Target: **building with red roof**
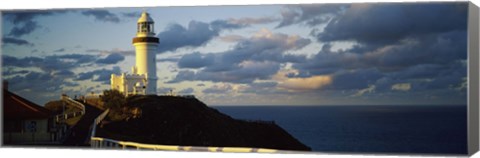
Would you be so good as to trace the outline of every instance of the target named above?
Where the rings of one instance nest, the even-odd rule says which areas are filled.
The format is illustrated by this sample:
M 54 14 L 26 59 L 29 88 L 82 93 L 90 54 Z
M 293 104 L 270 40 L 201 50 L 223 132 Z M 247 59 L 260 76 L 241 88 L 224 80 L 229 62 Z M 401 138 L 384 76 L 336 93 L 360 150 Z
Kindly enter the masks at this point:
M 3 93 L 3 102 L 2 106 L 3 116 L 3 145 L 14 144 L 32 144 L 39 143 L 52 142 L 54 134 L 51 130 L 54 124 L 53 119 L 54 115 L 51 111 L 28 100 L 9 91 L 6 82 L 4 82 Z

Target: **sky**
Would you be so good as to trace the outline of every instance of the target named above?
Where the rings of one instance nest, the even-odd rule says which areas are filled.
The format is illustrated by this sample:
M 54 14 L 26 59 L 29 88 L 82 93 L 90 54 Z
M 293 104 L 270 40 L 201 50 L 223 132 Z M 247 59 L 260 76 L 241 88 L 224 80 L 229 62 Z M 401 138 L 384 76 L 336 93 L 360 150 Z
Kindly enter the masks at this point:
M 119 8 L 73 9 L 2 11 L 2 79 L 9 81 L 9 90 L 40 105 L 59 98 L 62 93 L 70 95 L 84 95 L 91 92 L 98 93 L 110 88 L 110 74 L 131 73 L 131 67 L 135 65 L 135 52 L 131 41 L 136 32 L 136 22 L 142 11 L 147 11 L 155 22 L 155 31 L 160 40 L 157 56 L 158 94 L 165 94 L 171 90 L 182 95 L 192 95 L 209 105 L 397 105 L 401 104 L 418 105 L 465 105 L 467 98 L 467 17 L 468 2 L 450 3 L 378 3 L 271 5 L 173 7 Z

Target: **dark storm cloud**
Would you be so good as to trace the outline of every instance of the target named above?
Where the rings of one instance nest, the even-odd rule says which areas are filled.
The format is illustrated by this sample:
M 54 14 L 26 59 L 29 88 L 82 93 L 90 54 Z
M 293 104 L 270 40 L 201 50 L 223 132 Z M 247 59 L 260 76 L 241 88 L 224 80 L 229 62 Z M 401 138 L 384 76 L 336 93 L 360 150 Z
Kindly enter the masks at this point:
M 170 24 L 165 30 L 161 32 L 157 35 L 161 40 L 161 45 L 159 48 L 160 53 L 168 51 L 174 51 L 180 48 L 189 48 L 202 46 L 209 42 L 210 40 L 219 35 L 221 31 L 226 30 L 238 29 L 250 26 L 250 24 L 262 23 L 266 23 L 271 20 L 267 18 L 262 19 L 246 18 L 241 19 L 215 20 L 209 23 L 202 22 L 196 21 L 190 21 L 186 27 L 178 24 Z M 169 39 L 167 40 L 162 40 L 163 39 Z
M 399 42 L 395 44 L 381 46 L 376 49 L 363 49 L 356 47 L 350 49 L 331 52 L 329 44 L 325 44 L 321 51 L 307 60 L 307 62 L 294 64 L 293 67 L 302 70 L 306 70 L 311 74 L 315 74 L 320 75 L 333 73 L 337 71 L 345 69 L 349 70 L 358 69 L 376 68 L 385 72 L 403 70 L 417 65 L 428 64 L 442 65 L 443 64 L 450 64 L 460 60 L 465 60 L 466 58 L 467 37 L 466 31 L 451 31 L 453 32 L 439 33 L 421 37 L 404 42 Z
M 423 96 L 407 98 L 420 100 L 433 97 L 451 100 L 461 100 L 465 97 L 467 46 L 467 33 L 466 29 L 467 3 L 422 3 L 420 4 L 353 4 L 347 9 L 332 16 L 323 32 L 313 29 L 312 33 L 323 46 L 319 52 L 308 58 L 303 62 L 293 63 L 293 68 L 298 69 L 298 73 L 285 74 L 290 78 L 306 78 L 318 75 L 329 75 L 332 79 L 332 83 L 323 87 L 322 90 L 332 90 L 336 92 L 349 93 L 354 97 L 359 97 L 363 95 L 380 98 L 385 97 L 408 97 L 405 92 Z M 331 50 L 335 42 L 353 42 L 353 47 L 335 50 Z
M 28 34 L 32 32 L 38 28 L 40 27 L 36 22 L 32 21 L 28 21 L 24 23 L 20 25 L 22 26 L 17 26 L 13 28 L 12 29 L 9 33 L 8 35 L 14 37 L 19 37 Z
M 94 20 L 105 22 L 119 23 L 120 22 L 120 18 L 117 15 L 110 12 L 106 10 L 89 10 L 85 11 L 82 11 L 82 15 L 88 16 L 92 16 L 96 19 Z
M 277 28 L 288 26 L 294 24 L 298 24 L 298 23 L 310 26 L 314 26 L 320 24 L 328 22 L 330 19 L 330 17 L 324 15 L 335 15 L 344 9 L 348 7 L 348 5 L 330 4 L 306 4 L 302 5 L 289 5 L 284 8 L 281 13 L 282 19 L 280 23 L 278 24 Z
M 316 36 L 321 41 L 352 40 L 362 43 L 373 43 L 378 42 L 387 43 L 391 43 L 407 37 L 414 37 L 422 35 L 452 31 L 457 30 L 465 30 L 467 22 L 467 7 L 468 3 L 431 3 L 409 4 L 353 4 L 343 15 L 334 17 L 331 22 L 330 21 L 324 30 Z
M 17 38 L 5 37 L 4 38 L 3 36 L 2 41 L 4 45 L 7 44 L 11 44 L 20 46 L 22 45 L 29 46 L 33 46 L 33 44 L 25 40 Z
M 61 70 L 54 73 L 55 76 L 69 77 L 73 77 L 75 74 L 75 73 L 69 70 Z
M 115 74 L 119 75 L 121 72 L 121 71 L 120 67 L 116 66 L 111 69 L 105 69 L 105 68 L 97 70 L 79 73 L 77 78 L 74 80 L 87 80 L 89 79 L 93 81 L 101 82 L 105 84 L 109 84 L 110 78 L 111 78 L 111 74 Z
M 159 52 L 174 51 L 179 48 L 186 47 L 196 47 L 201 46 L 205 44 L 213 38 L 213 37 L 218 36 L 218 30 L 211 29 L 209 24 L 201 22 L 195 21 L 190 21 L 187 27 L 184 27 L 178 24 L 172 24 L 167 27 L 164 31 L 159 33 L 158 36 L 161 39 L 169 39 L 167 40 L 162 40 L 161 46 L 159 48 Z
M 2 59 L 3 66 L 8 67 L 16 67 L 23 68 L 34 67 L 39 68 L 46 72 L 51 72 L 65 70 L 69 70 L 74 68 L 93 64 L 97 61 L 101 61 L 97 63 L 108 64 L 112 64 L 116 63 L 120 61 L 120 57 L 116 57 L 114 54 L 113 57 L 105 57 L 107 58 L 97 60 L 98 56 L 93 55 L 77 54 L 65 54 L 63 55 L 51 55 L 43 57 L 25 57 L 21 58 L 13 57 L 8 55 L 4 55 Z
M 362 69 L 356 71 L 338 72 L 337 74 L 333 75 L 333 80 L 332 84 L 327 86 L 326 89 L 343 90 L 357 90 L 366 88 L 370 85 L 373 85 L 377 80 L 381 78 L 384 74 L 375 69 Z
M 50 16 L 56 14 L 69 12 L 65 10 L 57 10 L 41 11 L 37 10 L 39 11 L 6 11 L 2 13 L 6 19 L 10 21 L 15 25 L 12 29 L 8 34 L 9 36 L 18 37 L 28 34 L 29 34 L 37 29 L 41 27 L 37 22 L 35 19 L 38 17 L 46 16 Z
M 103 64 L 115 64 L 119 62 L 124 60 L 126 58 L 122 55 L 117 53 L 112 53 L 114 54 L 110 54 L 106 57 L 102 59 L 98 59 L 96 62 L 96 63 Z
M 286 51 L 291 50 L 298 50 L 310 44 L 310 40 L 298 36 L 294 36 L 278 33 L 278 35 L 267 30 L 262 30 L 254 36 L 238 43 L 230 50 L 219 53 L 206 53 L 202 54 L 197 52 L 185 55 L 179 60 L 178 65 L 179 68 L 200 68 L 200 71 L 196 72 L 190 71 L 180 71 L 173 80 L 168 82 L 173 83 L 184 81 L 193 81 L 197 80 L 202 81 L 241 83 L 251 83 L 258 79 L 267 79 L 276 73 L 277 73 L 281 66 L 281 63 L 291 62 L 292 63 L 302 62 L 306 60 L 306 56 L 298 55 L 285 54 Z
M 14 91 L 25 91 L 25 90 L 29 91 L 42 92 L 47 91 L 54 92 L 60 90 L 64 82 L 64 78 L 47 73 L 39 72 L 30 72 L 23 76 L 19 75 L 9 78 L 5 78 L 9 83 L 9 89 L 13 90 Z
M 209 54 L 203 55 L 202 54 L 198 52 L 194 52 L 194 53 L 184 55 L 178 60 L 178 64 L 179 68 L 199 68 L 211 65 L 214 61 L 214 56 L 213 54 Z

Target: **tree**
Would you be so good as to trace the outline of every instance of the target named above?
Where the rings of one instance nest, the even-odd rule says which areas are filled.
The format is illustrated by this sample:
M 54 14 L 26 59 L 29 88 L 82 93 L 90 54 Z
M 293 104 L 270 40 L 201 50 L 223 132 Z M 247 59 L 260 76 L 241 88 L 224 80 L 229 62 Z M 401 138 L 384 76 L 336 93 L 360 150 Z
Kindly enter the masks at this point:
M 114 109 L 119 109 L 126 106 L 127 102 L 125 97 L 120 91 L 116 90 L 105 90 L 100 98 L 104 104 L 105 109 L 106 108 Z

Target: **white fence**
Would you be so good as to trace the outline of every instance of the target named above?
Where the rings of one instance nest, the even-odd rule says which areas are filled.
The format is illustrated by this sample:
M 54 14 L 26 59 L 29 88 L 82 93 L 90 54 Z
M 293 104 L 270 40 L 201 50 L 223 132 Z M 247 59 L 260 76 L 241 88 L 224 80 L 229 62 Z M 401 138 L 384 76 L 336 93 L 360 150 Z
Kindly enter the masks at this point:
M 80 109 L 80 111 L 73 112 L 61 114 L 55 116 L 55 121 L 58 122 L 64 121 L 71 118 L 82 115 L 86 114 L 85 113 L 85 106 L 83 104 L 72 99 L 67 96 L 62 96 L 61 99 L 66 102 Z
M 95 119 L 92 125 L 92 130 L 90 134 L 91 138 L 95 137 L 96 129 L 97 125 L 108 115 L 110 109 L 108 109 L 106 110 Z
M 130 148 L 137 149 L 158 150 L 177 151 L 199 151 L 222 152 L 251 152 L 268 153 L 272 153 L 279 152 L 279 150 L 262 148 L 255 148 L 233 147 L 212 147 L 190 146 L 184 146 L 166 145 L 150 144 L 146 144 L 134 142 L 122 141 L 105 138 L 95 136 L 96 131 L 96 127 L 107 115 L 110 109 L 108 109 L 105 111 L 95 119 L 92 125 L 93 127 L 91 132 L 90 143 L 91 148 L 103 148 L 126 149 Z
M 278 151 L 280 150 L 262 148 L 230 147 L 213 147 L 191 146 L 181 146 L 169 145 L 147 144 L 139 143 L 135 142 L 121 141 L 110 139 L 98 137 L 91 137 L 91 148 L 102 148 L 125 149 L 130 149 L 128 148 L 137 149 L 157 150 L 176 151 L 198 151 L 221 152 L 235 152 L 240 153 L 247 152 L 270 153 L 280 152 Z

